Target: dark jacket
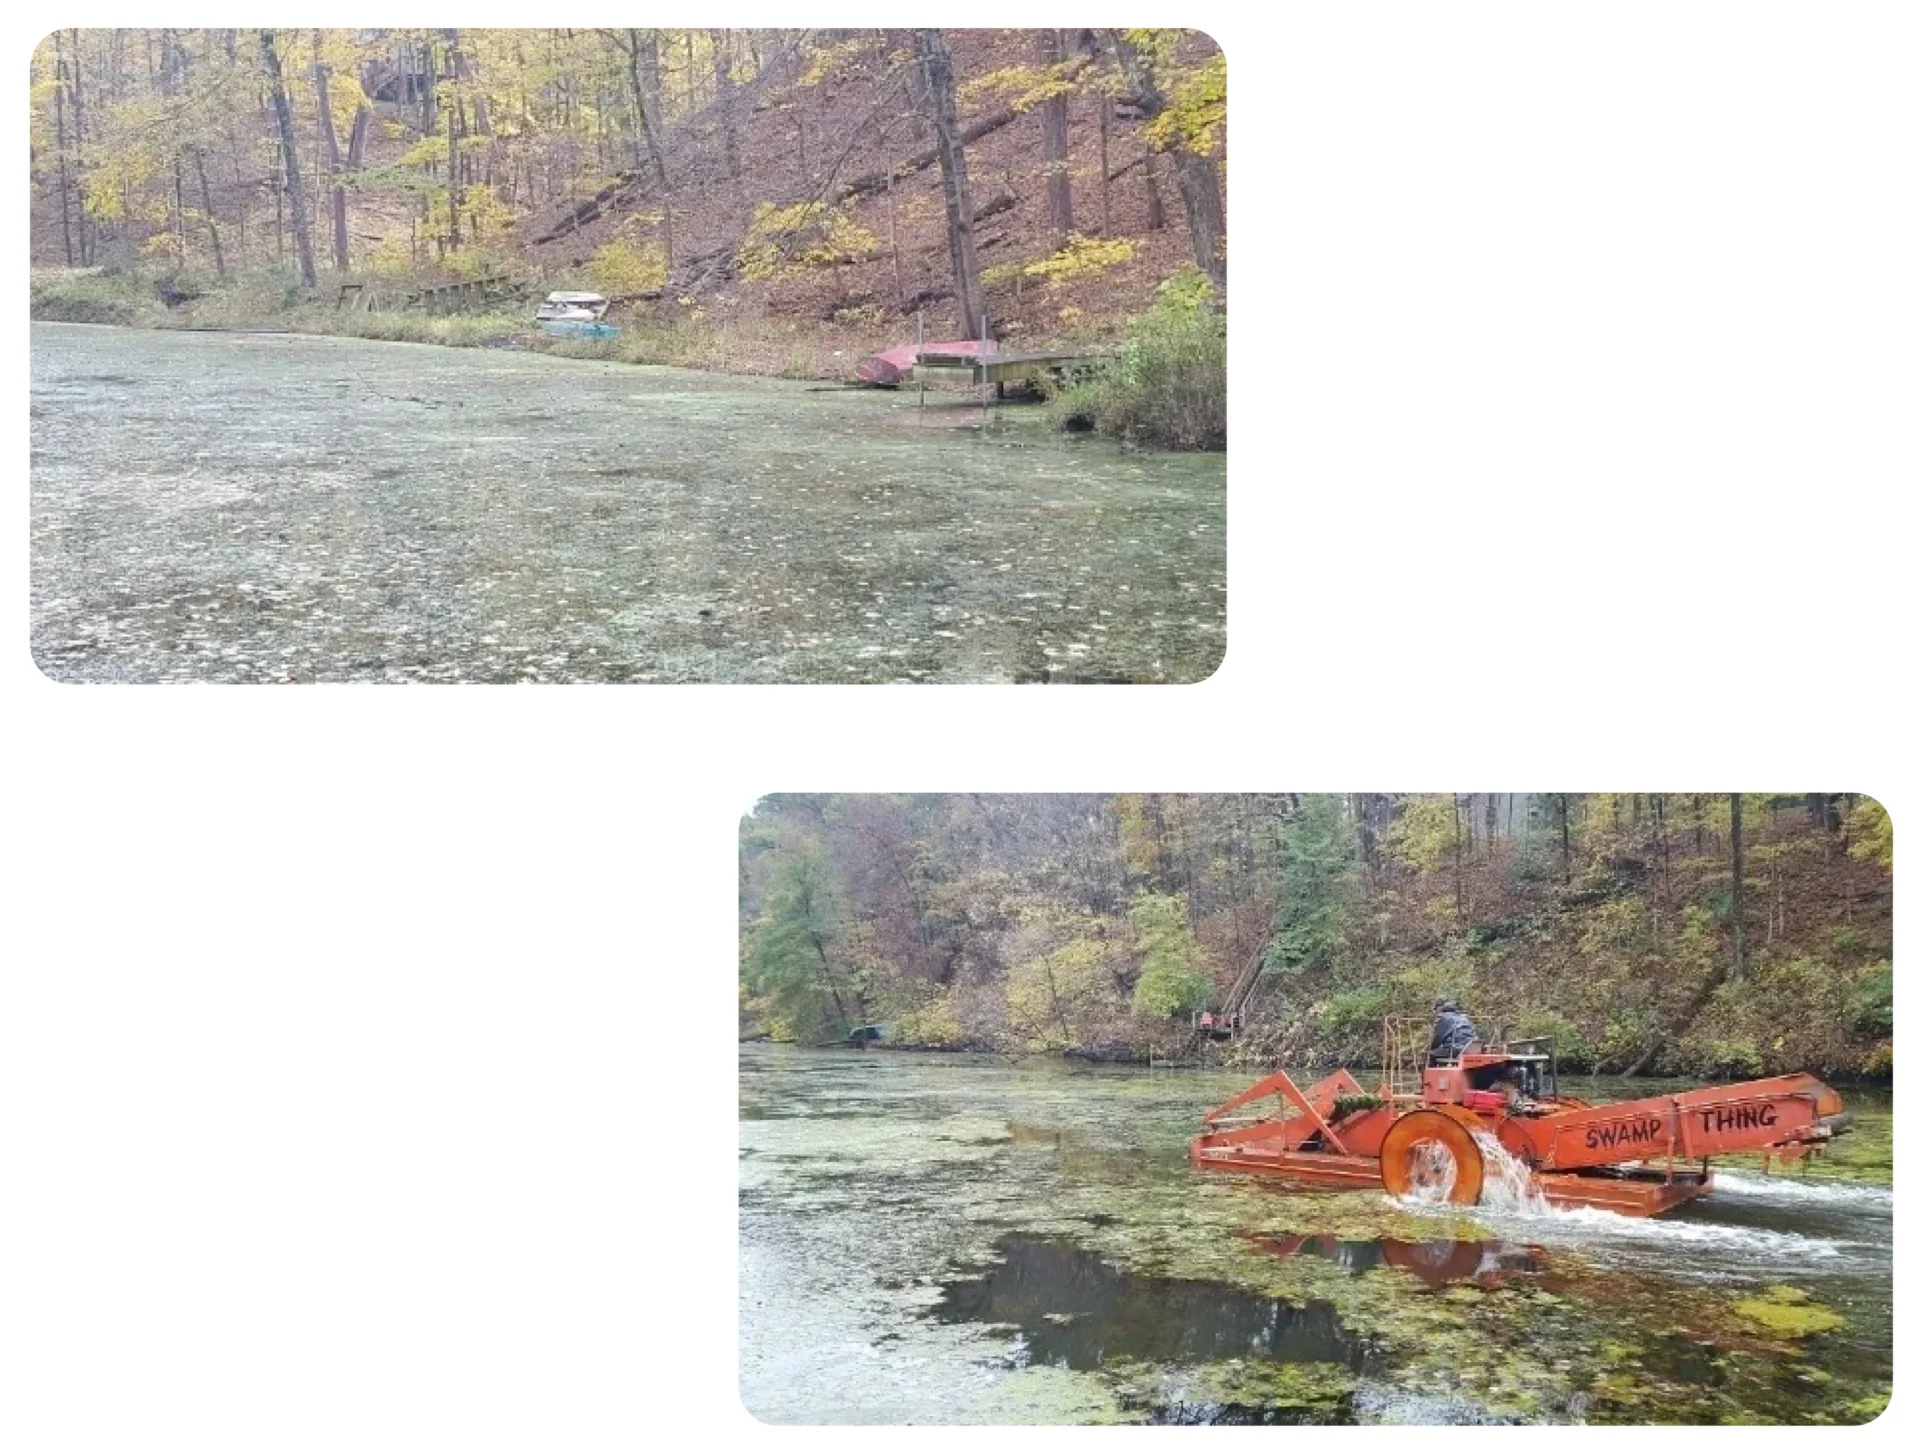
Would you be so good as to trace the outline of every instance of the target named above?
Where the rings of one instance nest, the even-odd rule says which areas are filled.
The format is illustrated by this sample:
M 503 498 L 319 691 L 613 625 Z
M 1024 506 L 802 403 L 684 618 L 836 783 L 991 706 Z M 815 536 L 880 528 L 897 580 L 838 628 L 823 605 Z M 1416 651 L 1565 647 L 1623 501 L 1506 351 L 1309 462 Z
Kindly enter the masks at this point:
M 1475 1038 L 1476 1031 L 1470 1019 L 1462 1012 L 1456 1009 L 1440 1013 L 1436 1018 L 1429 1053 L 1429 1062 L 1449 1062 L 1457 1059 L 1460 1054 Z

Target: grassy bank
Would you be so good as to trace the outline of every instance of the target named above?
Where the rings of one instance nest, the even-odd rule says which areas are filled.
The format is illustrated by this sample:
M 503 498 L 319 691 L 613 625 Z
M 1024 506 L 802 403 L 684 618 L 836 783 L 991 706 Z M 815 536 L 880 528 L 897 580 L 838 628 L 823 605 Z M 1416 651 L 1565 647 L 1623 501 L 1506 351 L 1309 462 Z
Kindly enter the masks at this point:
M 163 281 L 150 274 L 92 269 L 35 271 L 30 280 L 30 316 L 37 320 L 153 328 L 278 328 L 299 333 L 456 347 L 512 347 L 574 358 L 806 381 L 851 381 L 859 358 L 898 344 L 910 324 L 895 319 L 857 323 L 775 317 L 712 317 L 696 306 L 664 304 L 619 318 L 620 336 L 599 342 L 549 338 L 531 324 L 526 303 L 507 311 L 434 315 L 418 312 L 355 312 L 308 298 L 281 273 L 251 273 L 166 301 Z M 1134 325 L 1123 352 L 1096 378 L 1051 400 L 1051 417 L 1069 431 L 1093 428 L 1131 443 L 1178 449 L 1224 449 L 1225 321 L 1209 308 L 1204 278 L 1175 278 L 1150 314 Z M 1071 336 L 1022 338 L 1021 349 L 1112 346 L 1118 339 L 1110 329 Z
M 827 380 L 850 379 L 857 358 L 890 342 L 831 324 L 768 319 L 730 321 L 712 326 L 696 315 L 639 317 L 624 320 L 619 338 L 598 344 L 549 338 L 532 326 L 523 305 L 510 311 L 432 315 L 420 312 L 354 312 L 304 298 L 298 289 L 273 278 L 246 278 L 167 305 L 153 278 L 131 273 L 112 274 L 99 271 L 34 273 L 30 287 L 30 317 L 39 320 L 162 329 L 274 327 L 305 334 L 458 347 L 516 346 L 559 355 L 642 365 L 672 366 L 733 374 Z

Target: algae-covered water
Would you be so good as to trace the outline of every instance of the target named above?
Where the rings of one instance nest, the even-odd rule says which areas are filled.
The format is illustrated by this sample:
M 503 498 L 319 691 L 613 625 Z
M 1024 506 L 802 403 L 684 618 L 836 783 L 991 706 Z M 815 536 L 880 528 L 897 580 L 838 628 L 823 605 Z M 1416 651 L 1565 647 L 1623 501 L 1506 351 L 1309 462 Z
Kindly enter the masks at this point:
M 1225 639 L 1225 457 L 1135 451 L 1050 430 L 1037 411 L 918 396 L 493 351 L 289 335 L 169 332 L 38 323 L 32 326 L 32 654 L 59 681 L 877 681 L 1184 682 L 1206 678 L 1222 659 Z
M 748 1043 L 740 1051 L 740 1371 L 743 1402 L 761 1420 L 784 1423 L 1104 1423 L 1865 1422 L 1883 1407 L 1891 1386 L 1891 1100 L 1883 1091 L 1845 1090 L 1860 1129 L 1812 1172 L 1768 1177 L 1748 1163 L 1720 1170 L 1718 1193 L 1659 1220 L 1632 1220 L 1600 1211 L 1467 1211 L 1399 1206 L 1377 1192 L 1302 1191 L 1252 1177 L 1198 1174 L 1183 1157 L 1200 1112 L 1246 1085 L 1248 1075 Z M 1678 1085 L 1587 1080 L 1562 1086 L 1592 1100 L 1635 1096 Z

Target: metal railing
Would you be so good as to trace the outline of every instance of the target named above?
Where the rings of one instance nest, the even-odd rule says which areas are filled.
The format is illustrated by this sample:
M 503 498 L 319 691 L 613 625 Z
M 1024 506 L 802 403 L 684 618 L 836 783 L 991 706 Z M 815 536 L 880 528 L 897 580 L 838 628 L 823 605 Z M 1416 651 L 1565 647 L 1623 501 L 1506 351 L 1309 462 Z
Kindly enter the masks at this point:
M 1432 1025 L 1425 1019 L 1405 1016 L 1388 1016 L 1383 1018 L 1383 1035 L 1381 1065 L 1382 1097 L 1398 1098 L 1418 1098 Z

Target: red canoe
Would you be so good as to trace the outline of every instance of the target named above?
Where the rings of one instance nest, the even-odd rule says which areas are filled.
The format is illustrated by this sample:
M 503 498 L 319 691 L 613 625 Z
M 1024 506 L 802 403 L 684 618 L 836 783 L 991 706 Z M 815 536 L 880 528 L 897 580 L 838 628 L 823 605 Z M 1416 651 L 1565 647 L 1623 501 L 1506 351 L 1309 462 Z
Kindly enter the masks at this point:
M 912 367 L 921 351 L 976 357 L 984 349 L 989 352 L 995 351 L 996 344 L 970 340 L 901 345 L 861 359 L 857 367 L 857 377 L 862 383 L 883 387 L 898 387 L 906 371 Z

